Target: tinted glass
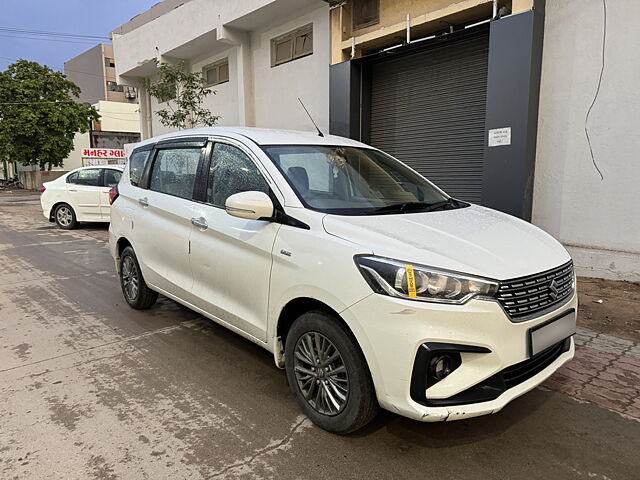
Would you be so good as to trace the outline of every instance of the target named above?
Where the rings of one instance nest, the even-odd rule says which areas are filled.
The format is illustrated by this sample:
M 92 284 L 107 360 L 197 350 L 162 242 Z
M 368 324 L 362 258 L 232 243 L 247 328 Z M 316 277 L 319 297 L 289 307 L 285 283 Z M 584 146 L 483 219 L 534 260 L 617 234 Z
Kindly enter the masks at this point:
M 214 147 L 209 176 L 207 196 L 208 202 L 216 206 L 224 208 L 227 198 L 234 194 L 247 191 L 259 191 L 269 194 L 268 184 L 255 165 L 246 154 L 239 149 L 230 145 L 217 143 Z
M 103 186 L 112 187 L 116 186 L 119 182 L 122 174 L 120 171 L 112 169 L 105 169 L 104 172 L 103 182 Z
M 377 209 L 400 204 L 415 202 L 433 204 L 444 201 L 449 198 L 424 178 L 395 159 L 377 150 L 351 147 L 299 145 L 284 145 L 280 146 L 266 146 L 262 148 L 280 169 L 305 206 L 322 212 L 349 215 L 356 215 L 370 213 Z
M 77 172 L 78 176 L 77 177 L 76 183 L 80 185 L 93 186 L 100 186 L 100 169 L 85 169 Z
M 130 183 L 135 186 L 139 186 L 139 182 L 141 181 L 147 161 L 150 155 L 150 151 L 142 151 L 140 152 L 134 152 L 131 156 L 129 160 L 129 171 Z
M 78 173 L 76 172 L 71 174 L 66 178 L 66 182 L 69 183 L 75 184 L 77 181 Z
M 198 164 L 202 153 L 202 148 L 181 148 L 179 149 L 163 149 L 158 152 L 154 163 L 151 176 L 150 189 L 156 191 L 183 198 L 188 199 L 192 198 Z

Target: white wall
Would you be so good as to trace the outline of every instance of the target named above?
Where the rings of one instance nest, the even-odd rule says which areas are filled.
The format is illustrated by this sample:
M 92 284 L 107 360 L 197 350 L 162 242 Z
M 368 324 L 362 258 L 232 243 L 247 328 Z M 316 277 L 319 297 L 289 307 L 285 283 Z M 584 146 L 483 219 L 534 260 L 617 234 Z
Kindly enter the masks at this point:
M 227 57 L 229 62 L 229 81 L 221 84 L 216 85 L 210 88 L 217 93 L 212 94 L 205 98 L 202 106 L 210 111 L 215 115 L 220 115 L 218 125 L 229 126 L 234 126 L 239 124 L 238 87 L 238 75 L 236 47 L 233 47 L 223 52 L 196 62 L 192 63 L 191 70 L 195 72 L 202 72 L 203 67 Z
M 89 133 L 76 133 L 74 139 L 74 149 L 64 161 L 63 166 L 55 170 L 61 169 L 67 171 L 69 171 L 83 166 L 82 161 L 82 153 L 84 149 L 90 147 L 90 142 Z
M 549 232 L 569 247 L 580 275 L 640 281 L 640 30 L 632 19 L 640 18 L 640 0 L 616 0 L 607 2 L 607 20 L 605 66 L 600 92 L 588 122 L 588 129 L 595 159 L 604 176 L 603 181 L 593 166 L 585 133 L 585 116 L 596 91 L 601 67 L 603 28 L 603 0 L 547 0 L 533 211 L 533 222 Z
M 320 128 L 328 132 L 329 120 L 329 65 L 330 61 L 329 18 L 328 9 L 323 7 L 270 29 L 251 33 L 253 63 L 255 125 L 259 127 L 280 128 L 303 130 L 315 130 L 297 99 L 300 97 Z M 313 22 L 313 54 L 272 68 L 271 63 L 270 43 L 271 39 L 308 24 Z
M 329 119 L 329 63 L 330 59 L 329 14 L 327 4 L 322 4 L 320 8 L 314 7 L 292 12 L 288 17 L 281 17 L 247 34 L 240 31 L 227 31 L 232 37 L 219 42 L 215 46 L 217 53 L 210 55 L 200 55 L 188 60 L 189 70 L 201 72 L 203 67 L 228 56 L 230 81 L 213 87 L 216 93 L 205 98 L 203 106 L 221 117 L 218 125 L 229 126 L 238 125 L 305 130 L 314 130 L 313 126 L 296 98 L 301 98 L 322 130 L 328 131 Z M 271 67 L 271 39 L 303 26 L 313 22 L 313 54 L 275 67 Z M 175 130 L 161 124 L 156 113 L 152 117 L 152 134 L 155 136 Z M 151 111 L 156 112 L 166 106 L 151 98 Z M 146 122 L 146 100 L 141 100 L 142 122 Z
M 140 133 L 140 117 L 139 112 L 140 108 L 138 104 L 108 101 L 100 101 L 97 105 L 98 112 L 101 116 L 100 120 L 101 124 L 101 131 Z

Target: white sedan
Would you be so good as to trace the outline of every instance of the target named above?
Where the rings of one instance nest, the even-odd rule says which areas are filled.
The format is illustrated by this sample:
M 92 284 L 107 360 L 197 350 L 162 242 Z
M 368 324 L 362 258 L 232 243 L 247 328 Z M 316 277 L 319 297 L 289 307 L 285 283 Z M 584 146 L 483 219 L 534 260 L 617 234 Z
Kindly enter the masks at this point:
M 81 167 L 50 182 L 44 183 L 41 189 L 41 204 L 44 217 L 51 221 L 55 221 L 60 228 L 65 229 L 75 228 L 79 222 L 110 222 L 110 212 L 109 193 L 112 187 L 116 186 L 120 180 L 124 165 L 105 165 L 99 166 Z

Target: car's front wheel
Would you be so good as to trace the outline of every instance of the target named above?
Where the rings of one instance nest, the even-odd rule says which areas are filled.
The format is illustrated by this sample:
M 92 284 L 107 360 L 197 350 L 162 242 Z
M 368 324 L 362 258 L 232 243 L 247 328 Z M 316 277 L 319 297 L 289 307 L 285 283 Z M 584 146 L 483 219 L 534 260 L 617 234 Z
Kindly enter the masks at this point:
M 77 221 L 75 213 L 72 207 L 66 204 L 61 204 L 55 208 L 54 216 L 56 223 L 60 228 L 69 230 L 75 228 L 77 225 Z
M 140 267 L 133 249 L 129 246 L 122 251 L 120 258 L 120 278 L 121 288 L 126 301 L 133 309 L 148 309 L 157 301 L 158 293 L 150 289 L 144 280 Z
M 287 335 L 285 349 L 285 363 L 288 380 L 297 401 L 303 411 L 315 424 L 328 431 L 340 434 L 346 434 L 362 428 L 374 418 L 379 409 L 371 376 L 365 359 L 353 335 L 339 319 L 332 315 L 321 311 L 312 311 L 304 314 L 295 321 Z

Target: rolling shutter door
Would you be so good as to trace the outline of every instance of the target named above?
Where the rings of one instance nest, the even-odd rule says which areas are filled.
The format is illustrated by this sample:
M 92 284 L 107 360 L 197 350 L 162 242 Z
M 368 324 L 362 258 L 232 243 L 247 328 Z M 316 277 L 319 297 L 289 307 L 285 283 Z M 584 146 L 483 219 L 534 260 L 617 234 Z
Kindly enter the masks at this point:
M 489 41 L 487 32 L 452 41 L 418 52 L 400 55 L 374 63 L 371 67 L 371 94 L 370 143 L 406 163 L 454 197 L 476 203 L 481 202 L 485 114 Z

